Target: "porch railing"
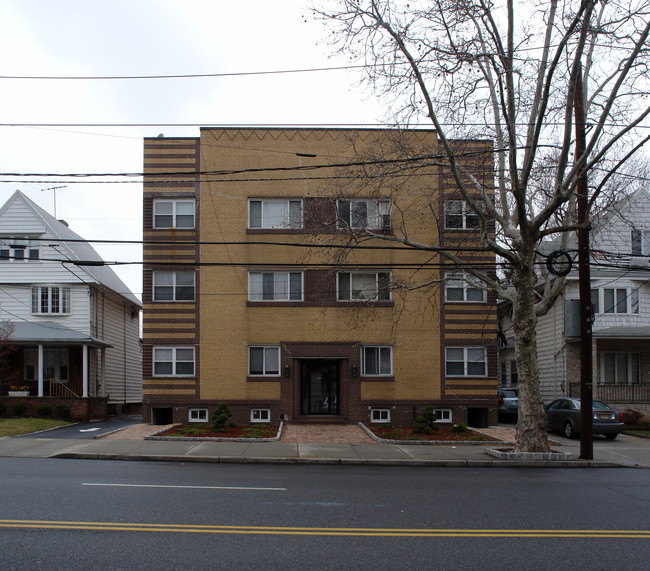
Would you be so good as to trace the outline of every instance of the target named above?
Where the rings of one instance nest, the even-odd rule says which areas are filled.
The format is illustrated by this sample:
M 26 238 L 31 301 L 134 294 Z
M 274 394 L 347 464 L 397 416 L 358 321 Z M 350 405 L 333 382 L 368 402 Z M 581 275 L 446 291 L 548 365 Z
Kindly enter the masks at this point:
M 593 384 L 593 397 L 611 404 L 618 403 L 650 403 L 650 384 L 617 385 L 611 384 Z M 580 397 L 580 383 L 569 383 L 569 396 Z
M 49 396 L 55 397 L 70 398 L 80 398 L 80 396 L 67 386 L 68 385 L 56 379 L 51 378 L 49 381 Z

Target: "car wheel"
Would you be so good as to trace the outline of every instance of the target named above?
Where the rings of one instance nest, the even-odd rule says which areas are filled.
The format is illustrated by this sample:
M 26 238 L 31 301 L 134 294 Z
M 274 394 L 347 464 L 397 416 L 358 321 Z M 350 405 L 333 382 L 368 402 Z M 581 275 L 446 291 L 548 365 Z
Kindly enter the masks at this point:
M 605 435 L 606 439 L 611 440 L 613 440 L 617 438 L 618 434 L 617 433 L 615 434 L 607 434 Z
M 571 422 L 567 420 L 564 425 L 564 434 L 567 438 L 571 439 L 575 437 L 575 433 L 574 428 Z

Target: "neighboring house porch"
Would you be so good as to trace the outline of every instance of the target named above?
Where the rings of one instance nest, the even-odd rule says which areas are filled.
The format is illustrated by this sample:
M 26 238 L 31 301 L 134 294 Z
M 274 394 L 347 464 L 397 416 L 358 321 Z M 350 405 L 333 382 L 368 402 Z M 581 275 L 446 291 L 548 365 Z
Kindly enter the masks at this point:
M 76 331 L 53 322 L 16 322 L 9 342 L 15 349 L 10 356 L 1 384 L 0 390 L 2 395 L 7 395 L 12 387 L 28 387 L 30 396 L 67 398 L 98 397 L 108 397 L 105 393 L 105 350 L 112 346 L 98 339 L 87 337 Z
M 650 354 L 647 349 L 650 338 L 650 327 L 625 327 L 621 326 L 595 330 L 593 336 L 594 373 L 593 380 L 593 397 L 604 401 L 621 409 L 628 408 L 643 410 L 646 414 L 650 414 Z M 569 396 L 579 396 L 580 389 L 579 376 L 579 339 L 567 340 L 567 392 Z

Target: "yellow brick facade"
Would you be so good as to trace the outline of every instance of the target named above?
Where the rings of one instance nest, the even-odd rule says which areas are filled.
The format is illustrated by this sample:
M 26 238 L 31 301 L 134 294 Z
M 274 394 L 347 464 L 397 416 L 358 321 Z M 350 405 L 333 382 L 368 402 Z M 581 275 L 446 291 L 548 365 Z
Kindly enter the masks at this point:
M 145 145 L 145 206 L 145 291 L 162 272 L 196 271 L 194 302 L 162 302 L 145 293 L 144 343 L 145 417 L 154 421 L 170 415 L 176 421 L 186 421 L 188 408 L 211 408 L 226 401 L 242 422 L 252 409 L 270 410 L 270 421 L 308 419 L 324 415 L 314 404 L 314 394 L 328 406 L 325 413 L 346 422 L 370 421 L 371 409 L 388 409 L 393 423 L 408 424 L 425 404 L 454 411 L 454 421 L 465 421 L 472 406 L 492 415 L 496 375 L 496 317 L 493 299 L 481 304 L 460 304 L 445 311 L 443 279 L 450 265 L 436 250 L 447 239 L 440 226 L 449 177 L 440 165 L 438 141 L 433 131 L 409 131 L 326 129 L 203 129 L 199 139 L 147 139 Z M 390 224 L 373 230 L 382 237 L 355 239 L 337 218 L 337 200 L 390 203 Z M 340 301 L 337 288 L 344 283 L 338 273 L 391 276 L 391 299 L 372 302 Z M 445 373 L 445 347 L 450 345 L 487 347 L 486 375 L 448 379 Z M 251 298 L 251 274 L 267 280 L 272 273 L 301 275 L 301 300 L 263 301 Z M 193 230 L 154 228 L 152 202 L 171 200 L 194 200 L 196 218 Z M 263 206 L 299 201 L 302 218 L 299 228 L 255 228 L 252 201 Z M 192 348 L 195 353 L 194 374 L 184 379 L 156 374 L 153 353 L 158 348 Z M 251 373 L 251 351 L 274 356 L 276 349 L 280 362 L 270 375 Z M 379 354 L 390 352 L 390 372 L 383 361 L 381 375 L 365 369 L 364 360 Z M 382 239 L 394 236 L 429 246 L 431 250 L 418 250 Z M 491 178 L 490 154 L 477 161 L 478 177 Z M 473 147 L 488 150 L 489 143 L 477 142 Z M 461 237 L 465 246 L 472 237 L 466 232 Z M 493 262 L 488 254 L 469 254 Z M 191 163 L 196 177 L 186 176 Z

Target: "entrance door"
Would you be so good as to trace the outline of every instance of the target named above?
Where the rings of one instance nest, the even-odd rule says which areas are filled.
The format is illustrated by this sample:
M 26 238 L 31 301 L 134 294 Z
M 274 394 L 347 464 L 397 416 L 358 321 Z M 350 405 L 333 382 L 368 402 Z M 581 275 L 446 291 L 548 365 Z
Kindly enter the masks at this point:
M 331 360 L 302 360 L 301 365 L 301 415 L 339 415 L 339 362 Z

